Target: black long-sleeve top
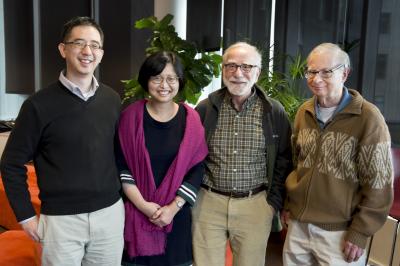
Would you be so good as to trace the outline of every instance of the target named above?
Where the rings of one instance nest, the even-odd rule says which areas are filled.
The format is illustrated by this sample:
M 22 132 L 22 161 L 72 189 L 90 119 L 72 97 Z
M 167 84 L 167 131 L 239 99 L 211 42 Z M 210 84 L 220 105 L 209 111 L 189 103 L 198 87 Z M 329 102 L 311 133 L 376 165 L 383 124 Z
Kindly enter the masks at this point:
M 26 182 L 27 178 L 25 164 L 33 159 L 38 180 L 38 185 L 40 190 L 41 212 L 48 215 L 65 215 L 91 212 L 113 205 L 120 197 L 120 185 L 114 152 L 114 138 L 120 111 L 120 97 L 110 88 L 101 83 L 94 96 L 88 100 L 84 101 L 72 93 L 59 82 L 57 82 L 33 95 L 25 101 L 21 109 L 2 156 L 0 169 L 7 195 L 18 221 L 22 221 L 35 215 Z

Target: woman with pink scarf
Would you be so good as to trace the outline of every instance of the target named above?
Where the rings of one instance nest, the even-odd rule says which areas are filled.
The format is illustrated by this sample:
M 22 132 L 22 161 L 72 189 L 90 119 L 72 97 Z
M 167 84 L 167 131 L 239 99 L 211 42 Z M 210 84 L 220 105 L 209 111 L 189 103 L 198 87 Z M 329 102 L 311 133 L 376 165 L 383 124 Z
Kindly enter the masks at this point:
M 125 203 L 126 216 L 125 223 L 125 249 L 122 265 L 192 265 L 191 207 L 196 199 L 197 191 L 201 183 L 204 172 L 203 161 L 208 152 L 205 140 L 204 131 L 197 113 L 190 107 L 183 103 L 176 104 L 173 99 L 184 86 L 183 67 L 178 57 L 170 52 L 159 52 L 148 57 L 140 68 L 138 82 L 151 95 L 148 99 L 137 101 L 128 106 L 122 113 L 118 132 L 122 153 L 120 165 L 120 175 L 124 193 L 127 199 Z

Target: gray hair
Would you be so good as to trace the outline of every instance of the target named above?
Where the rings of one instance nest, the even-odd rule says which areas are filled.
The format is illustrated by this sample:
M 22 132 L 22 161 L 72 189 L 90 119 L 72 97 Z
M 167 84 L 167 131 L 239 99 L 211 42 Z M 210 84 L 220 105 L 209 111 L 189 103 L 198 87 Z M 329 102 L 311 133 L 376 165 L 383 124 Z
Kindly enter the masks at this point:
M 307 58 L 307 63 L 309 60 L 311 55 L 318 52 L 324 52 L 328 51 L 334 53 L 335 53 L 341 64 L 344 64 L 345 68 L 350 68 L 350 59 L 348 54 L 340 47 L 336 44 L 330 43 L 322 43 L 315 47 L 309 54 Z
M 231 50 L 237 48 L 243 48 L 254 55 L 256 60 L 256 65 L 261 68 L 262 62 L 262 56 L 260 51 L 256 47 L 245 42 L 236 42 L 228 47 L 224 52 L 223 57 L 223 62 L 225 62 L 227 55 L 230 51 Z

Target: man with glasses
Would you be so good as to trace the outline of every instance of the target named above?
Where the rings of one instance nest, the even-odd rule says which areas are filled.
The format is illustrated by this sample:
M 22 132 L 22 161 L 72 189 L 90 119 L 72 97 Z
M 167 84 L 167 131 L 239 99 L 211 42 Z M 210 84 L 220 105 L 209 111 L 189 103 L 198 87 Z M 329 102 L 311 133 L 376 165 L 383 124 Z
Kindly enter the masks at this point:
M 261 55 L 255 47 L 243 42 L 239 42 L 227 48 L 223 56 L 223 80 L 225 87 L 211 94 L 196 107 L 205 128 L 209 154 L 205 161 L 206 173 L 193 212 L 193 244 L 195 265 L 221 266 L 225 264 L 225 255 L 226 243 L 228 239 L 232 249 L 234 265 L 264 266 L 265 262 L 266 248 L 273 216 L 282 208 L 285 178 L 291 169 L 291 152 L 290 145 L 291 127 L 283 107 L 277 102 L 270 98 L 255 84 L 261 72 Z
M 123 247 L 124 209 L 119 192 L 120 184 L 114 156 L 114 137 L 120 110 L 120 99 L 117 93 L 107 86 L 98 82 L 93 74 L 103 56 L 103 33 L 99 25 L 89 17 L 78 17 L 71 20 L 64 25 L 61 42 L 58 46 L 59 52 L 66 62 L 66 69 L 61 72 L 57 82 L 29 97 L 23 104 L 1 159 L 1 171 L 6 192 L 17 219 L 25 231 L 33 240 L 41 242 L 43 250 L 42 255 L 42 265 L 120 265 Z M 26 182 L 27 178 L 25 164 L 32 160 L 37 174 L 41 203 L 41 213 L 38 220 L 32 206 Z
M 295 120 L 292 141 L 294 164 L 295 168 L 286 180 L 287 199 L 283 216 L 284 223 L 288 223 L 288 230 L 283 252 L 284 265 L 365 265 L 366 255 L 364 250 L 370 237 L 384 224 L 392 202 L 393 193 L 392 189 L 393 171 L 390 147 L 391 143 L 388 129 L 384 119 L 378 108 L 364 99 L 357 91 L 345 88 L 344 84 L 350 72 L 350 58 L 339 46 L 329 43 L 323 43 L 313 49 L 307 59 L 307 70 L 305 74 L 309 88 L 314 96 L 300 107 Z

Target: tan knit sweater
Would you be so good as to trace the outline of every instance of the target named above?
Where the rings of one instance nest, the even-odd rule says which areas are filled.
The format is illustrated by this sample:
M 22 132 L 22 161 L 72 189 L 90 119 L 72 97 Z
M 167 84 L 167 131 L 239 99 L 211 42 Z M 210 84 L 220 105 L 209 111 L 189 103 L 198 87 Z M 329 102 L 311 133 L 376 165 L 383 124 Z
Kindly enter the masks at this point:
M 349 90 L 352 100 L 345 108 L 335 115 L 332 121 L 323 129 L 319 127 L 316 118 L 313 98 L 304 103 L 300 108 L 296 116 L 292 140 L 295 169 L 288 177 L 286 183 L 288 197 L 286 206 L 291 213 L 291 217 L 301 222 L 311 223 L 329 231 L 348 230 L 345 239 L 365 249 L 368 237 L 372 236 L 385 222 L 393 200 L 393 169 L 390 145 L 390 136 L 387 126 L 381 113 L 375 106 L 364 99 L 357 91 Z

